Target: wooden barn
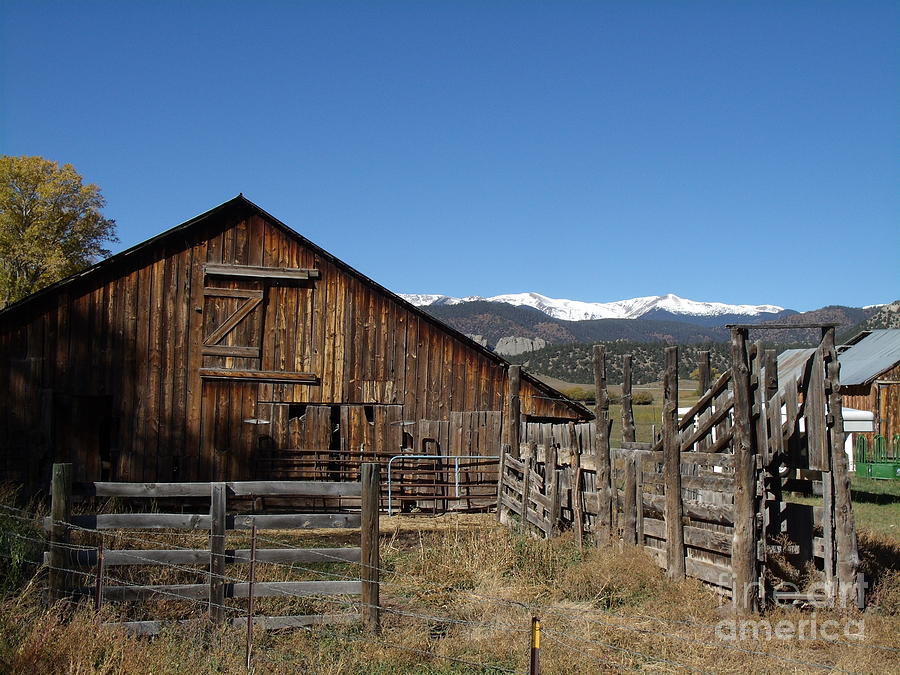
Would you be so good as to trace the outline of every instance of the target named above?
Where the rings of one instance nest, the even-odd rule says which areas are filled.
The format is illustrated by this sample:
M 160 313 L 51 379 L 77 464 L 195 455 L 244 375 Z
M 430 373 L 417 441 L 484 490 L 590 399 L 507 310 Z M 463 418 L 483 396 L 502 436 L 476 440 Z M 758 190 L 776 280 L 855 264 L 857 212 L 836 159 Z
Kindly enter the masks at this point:
M 865 434 L 871 444 L 873 435 L 880 435 L 891 441 L 895 435 L 900 434 L 900 329 L 876 329 L 859 333 L 838 348 L 838 357 L 841 367 L 840 376 L 842 403 L 845 408 L 871 412 L 874 416 L 874 432 Z M 807 349 L 794 349 L 783 352 L 778 359 L 779 374 L 788 377 L 799 376 L 799 370 L 813 350 Z
M 900 435 L 900 329 L 878 329 L 860 333 L 849 341 L 838 356 L 841 363 L 841 391 L 844 406 L 874 413 L 874 434 L 881 435 L 890 440 L 896 435 Z
M 0 311 L 0 479 L 23 483 L 28 491 L 45 486 L 52 462 L 73 462 L 77 480 L 192 481 L 268 478 L 348 478 L 361 459 L 385 461 L 397 454 L 496 456 L 521 422 L 591 419 L 589 411 L 447 326 L 324 251 L 240 195 L 230 201 Z

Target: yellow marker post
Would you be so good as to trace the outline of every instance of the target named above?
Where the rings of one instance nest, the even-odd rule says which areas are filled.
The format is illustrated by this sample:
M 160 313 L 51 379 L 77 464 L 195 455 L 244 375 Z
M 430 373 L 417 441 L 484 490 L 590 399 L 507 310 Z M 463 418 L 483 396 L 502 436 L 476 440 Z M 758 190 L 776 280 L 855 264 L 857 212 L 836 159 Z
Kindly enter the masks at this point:
M 540 641 L 541 625 L 538 617 L 532 617 L 531 624 L 531 639 L 530 662 L 529 675 L 540 675 Z

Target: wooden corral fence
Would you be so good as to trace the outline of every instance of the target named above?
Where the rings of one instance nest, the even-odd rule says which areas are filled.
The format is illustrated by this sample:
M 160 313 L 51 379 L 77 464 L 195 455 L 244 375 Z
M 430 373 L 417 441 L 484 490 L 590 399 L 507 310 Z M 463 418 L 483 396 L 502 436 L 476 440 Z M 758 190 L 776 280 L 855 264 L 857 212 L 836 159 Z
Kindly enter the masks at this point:
M 379 477 L 377 464 L 363 464 L 360 481 L 354 483 L 283 481 L 196 483 L 122 483 L 100 482 L 72 484 L 72 464 L 53 465 L 51 515 L 44 522 L 50 534 L 49 552 L 44 555 L 49 568 L 50 599 L 54 600 L 75 596 L 92 596 L 97 607 L 108 601 L 138 601 L 158 597 L 206 602 L 210 619 L 216 622 L 226 622 L 226 598 L 248 598 L 245 616 L 232 619 L 231 624 L 276 629 L 327 623 L 346 623 L 361 620 L 373 631 L 379 628 L 379 594 L 378 513 Z M 113 550 L 103 548 L 102 531 L 151 529 L 209 531 L 208 549 Z M 345 613 L 281 616 L 253 616 L 254 598 L 278 596 L 299 597 L 361 595 L 361 613 Z M 360 528 L 360 547 L 327 548 L 256 548 L 256 530 L 294 530 L 315 528 Z M 77 497 L 99 497 L 123 500 L 201 500 L 210 502 L 208 511 L 192 513 L 133 512 L 72 515 L 72 503 Z M 332 581 L 255 581 L 256 563 L 294 564 L 315 563 L 360 563 L 360 579 Z M 208 565 L 208 584 L 114 585 L 108 579 L 110 568 L 126 566 L 154 567 Z M 362 509 L 355 513 L 229 513 L 229 500 L 247 505 L 262 497 L 298 500 L 301 504 L 310 498 L 356 498 Z M 230 530 L 252 530 L 252 549 L 228 549 L 225 542 Z M 142 634 L 156 634 L 167 622 L 149 620 L 123 622 L 124 627 Z M 84 529 L 100 538 L 96 549 L 70 545 L 70 532 Z M 236 582 L 225 574 L 226 565 L 248 565 L 247 582 Z M 75 585 L 74 579 L 94 578 L 93 586 Z
M 732 327 L 732 368 L 710 384 L 708 352 L 700 366 L 704 393 L 691 408 L 678 417 L 677 347 L 667 348 L 661 433 L 654 443 L 635 443 L 631 402 L 630 357 L 626 356 L 623 407 L 623 441 L 611 448 L 605 353 L 600 345 L 594 349 L 598 407 L 595 425 L 522 425 L 520 444 L 503 455 L 498 486 L 498 516 L 502 522 L 518 522 L 549 537 L 564 529 L 573 529 L 579 542 L 587 535 L 599 546 L 616 539 L 645 548 L 672 578 L 696 577 L 730 597 L 738 611 L 754 611 L 767 601 L 807 600 L 807 591 L 778 585 L 777 566 L 767 566 L 767 556 L 777 553 L 799 568 L 811 560 L 820 572 L 829 603 L 864 602 L 857 572 L 858 560 L 839 392 L 839 372 L 833 326 L 822 326 L 823 339 L 799 377 L 779 383 L 775 354 L 747 341 L 748 325 Z M 798 503 L 794 498 L 820 496 L 820 507 Z

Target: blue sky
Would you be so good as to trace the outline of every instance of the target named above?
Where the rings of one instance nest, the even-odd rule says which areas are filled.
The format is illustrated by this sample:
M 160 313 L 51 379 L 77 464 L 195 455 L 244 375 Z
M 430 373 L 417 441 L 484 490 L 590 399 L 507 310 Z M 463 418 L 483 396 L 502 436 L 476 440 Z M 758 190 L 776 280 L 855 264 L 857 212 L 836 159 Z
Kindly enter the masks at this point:
M 436 2 L 57 2 L 0 0 L 0 154 L 39 155 L 72 165 L 103 190 L 124 249 L 241 193 L 331 252 L 394 291 L 489 295 L 530 290 L 554 296 L 599 302 L 671 292 L 691 299 L 776 304 L 805 311 L 829 304 L 866 305 L 900 298 L 900 2 L 850 2 Z

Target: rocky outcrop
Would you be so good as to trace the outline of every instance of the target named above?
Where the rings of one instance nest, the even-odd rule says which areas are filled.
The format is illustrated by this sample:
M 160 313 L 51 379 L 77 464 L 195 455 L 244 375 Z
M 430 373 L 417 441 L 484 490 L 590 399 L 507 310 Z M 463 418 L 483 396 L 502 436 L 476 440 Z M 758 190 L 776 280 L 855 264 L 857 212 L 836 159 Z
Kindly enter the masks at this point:
M 547 342 L 541 338 L 533 338 L 510 336 L 500 339 L 494 348 L 495 352 L 501 355 L 512 356 L 534 351 L 541 349 L 547 346 Z
M 484 347 L 489 348 L 487 339 L 481 335 L 471 334 L 466 334 L 466 337 L 470 338 L 475 342 Z

